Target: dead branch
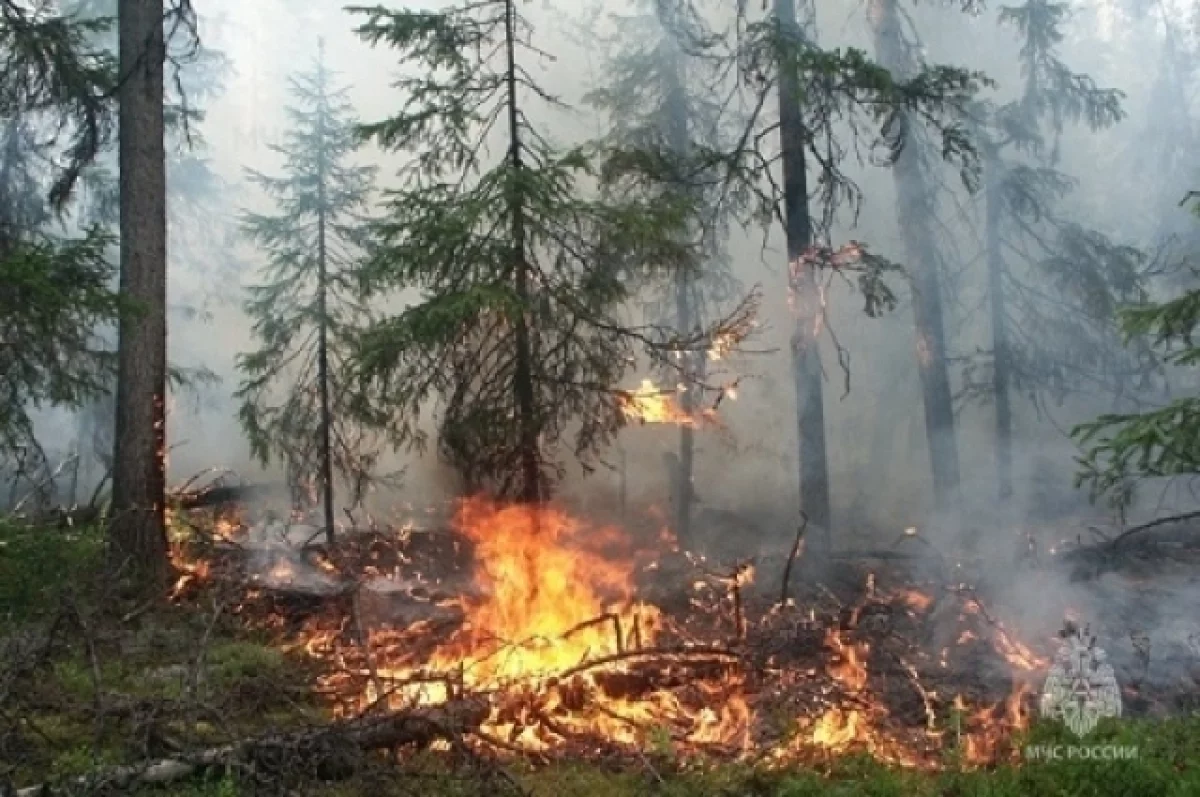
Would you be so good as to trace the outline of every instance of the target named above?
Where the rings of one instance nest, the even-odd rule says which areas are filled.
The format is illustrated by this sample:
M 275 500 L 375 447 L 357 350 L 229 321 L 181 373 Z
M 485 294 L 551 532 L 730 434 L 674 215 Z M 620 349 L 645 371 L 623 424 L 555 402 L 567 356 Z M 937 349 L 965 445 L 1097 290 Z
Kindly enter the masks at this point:
M 441 706 L 392 714 L 387 716 L 340 723 L 323 728 L 291 734 L 275 734 L 202 751 L 192 755 L 176 757 L 138 765 L 114 767 L 62 784 L 45 783 L 16 790 L 16 797 L 54 797 L 102 787 L 126 789 L 136 786 L 173 782 L 215 767 L 233 767 L 271 758 L 281 749 L 291 749 L 306 755 L 306 763 L 320 765 L 312 756 L 328 755 L 337 748 L 336 742 L 347 743 L 363 751 L 383 750 L 404 746 L 424 747 L 437 740 L 455 740 L 479 727 L 487 717 L 487 707 L 477 702 L 459 701 Z
M 226 485 L 213 487 L 191 493 L 176 493 L 175 497 L 181 509 L 189 510 L 228 504 L 248 503 L 257 498 L 269 496 L 273 489 L 267 485 Z
M 798 557 L 809 520 L 807 515 L 802 509 L 801 514 L 801 523 L 798 528 L 794 543 L 791 549 L 783 571 L 780 603 L 781 607 L 787 605 L 791 573 L 795 561 Z
M 723 648 L 694 646 L 696 647 L 650 648 L 633 650 L 601 657 L 587 661 L 566 670 L 556 676 L 557 680 L 564 681 L 595 668 L 639 658 L 660 658 L 670 660 L 686 660 L 690 658 L 725 658 L 741 662 L 744 657 L 733 651 Z
M 1192 511 L 1184 513 L 1165 517 L 1134 526 L 1124 531 L 1114 538 L 1106 545 L 1110 549 L 1115 549 L 1130 538 L 1137 535 L 1161 526 L 1200 518 L 1200 511 Z
M 79 454 L 75 454 L 70 457 L 63 459 L 57 467 L 46 475 L 40 482 L 34 482 L 30 490 L 10 511 L 14 514 L 18 514 L 25 504 L 42 491 L 48 488 L 52 488 L 55 481 L 69 463 L 73 461 L 78 462 L 79 458 Z

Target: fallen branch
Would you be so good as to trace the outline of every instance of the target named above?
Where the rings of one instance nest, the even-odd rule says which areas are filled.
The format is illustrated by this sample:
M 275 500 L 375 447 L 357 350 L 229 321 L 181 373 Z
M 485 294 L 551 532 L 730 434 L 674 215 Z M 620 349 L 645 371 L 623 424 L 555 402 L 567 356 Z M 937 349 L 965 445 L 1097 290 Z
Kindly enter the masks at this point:
M 45 783 L 16 790 L 16 797 L 49 797 L 76 793 L 81 789 L 111 788 L 126 789 L 136 786 L 160 784 L 176 781 L 215 767 L 227 768 L 276 759 L 279 750 L 290 750 L 303 757 L 306 766 L 321 766 L 323 756 L 331 759 L 348 744 L 362 751 L 382 750 L 411 745 L 424 747 L 437 740 L 454 741 L 478 728 L 487 717 L 488 709 L 478 702 L 458 701 L 440 706 L 366 719 L 360 719 L 292 734 L 277 734 L 201 751 L 193 755 L 177 757 L 144 764 L 114 767 L 60 784 Z
M 1165 517 L 1134 526 L 1124 531 L 1114 538 L 1106 545 L 1111 549 L 1115 549 L 1129 538 L 1160 526 L 1196 519 L 1200 519 L 1200 511 L 1192 511 L 1184 513 Z
M 741 662 L 745 658 L 736 652 L 724 648 L 695 646 L 693 647 L 650 648 L 609 655 L 583 662 L 556 675 L 556 680 L 561 682 L 593 669 L 607 665 L 639 658 L 658 658 L 682 661 L 692 658 L 724 658 Z

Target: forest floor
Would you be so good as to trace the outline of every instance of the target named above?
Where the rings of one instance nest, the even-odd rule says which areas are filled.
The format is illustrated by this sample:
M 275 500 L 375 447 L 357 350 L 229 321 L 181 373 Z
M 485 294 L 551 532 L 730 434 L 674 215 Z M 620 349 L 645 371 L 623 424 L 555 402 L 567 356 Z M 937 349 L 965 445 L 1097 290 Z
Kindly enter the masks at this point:
M 1136 760 L 1006 764 L 981 768 L 966 767 L 949 755 L 936 771 L 887 766 L 862 755 L 840 755 L 812 764 L 765 768 L 674 756 L 669 750 L 648 749 L 637 764 L 559 761 L 538 766 L 511 761 L 500 764 L 430 751 L 403 756 L 366 754 L 330 743 L 288 750 L 281 740 L 276 768 L 260 754 L 254 773 L 211 766 L 161 785 L 107 787 L 86 779 L 126 765 L 181 756 L 181 750 L 212 749 L 246 738 L 303 739 L 332 722 L 318 684 L 324 662 L 279 647 L 277 634 L 221 608 L 221 596 L 210 594 L 170 606 L 139 606 L 107 593 L 95 577 L 102 560 L 102 535 L 96 528 L 64 529 L 21 528 L 0 523 L 0 795 L 21 794 L 31 786 L 51 783 L 69 793 L 229 797 L 271 793 L 323 797 L 358 795 L 442 797 L 520 793 L 551 797 L 732 796 L 791 797 L 826 795 L 1013 797 L 1048 795 L 1200 795 L 1200 718 L 1140 719 L 1102 725 L 1093 742 L 1138 746 Z M 1016 744 L 1070 742 L 1062 728 L 1035 722 Z

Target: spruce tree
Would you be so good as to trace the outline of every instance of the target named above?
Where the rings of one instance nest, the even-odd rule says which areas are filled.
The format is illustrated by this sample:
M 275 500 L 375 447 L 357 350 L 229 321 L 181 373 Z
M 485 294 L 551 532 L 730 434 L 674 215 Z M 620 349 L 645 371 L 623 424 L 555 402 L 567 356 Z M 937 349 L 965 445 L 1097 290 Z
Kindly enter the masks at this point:
M 152 596 L 168 583 L 169 565 L 165 524 L 166 496 L 166 400 L 167 378 L 166 337 L 166 171 L 164 97 L 166 48 L 162 4 L 156 0 L 120 0 L 118 7 L 119 61 L 123 77 L 119 91 L 120 251 L 120 294 L 136 305 L 136 311 L 122 312 L 118 325 L 116 415 L 111 522 L 109 532 L 111 569 L 130 575 L 141 593 Z
M 186 346 L 195 337 L 183 324 L 191 320 L 207 321 L 205 306 L 216 292 L 237 281 L 230 278 L 238 272 L 232 257 L 231 226 L 226 210 L 233 201 L 228 187 L 213 171 L 203 153 L 204 140 L 199 133 L 204 105 L 220 93 L 229 65 L 223 54 L 208 47 L 198 37 L 189 2 L 172 2 L 164 11 L 164 24 L 172 34 L 166 44 L 164 72 L 164 124 L 167 140 L 166 153 L 169 303 L 167 309 L 168 323 L 182 327 L 176 339 Z M 80 172 L 80 201 L 71 209 L 75 223 L 116 227 L 120 218 L 116 152 L 103 148 L 92 163 Z M 94 461 L 100 465 L 102 481 L 112 473 L 115 436 L 116 374 L 107 390 L 82 407 L 76 422 L 81 452 L 84 440 L 90 440 Z M 118 44 L 115 26 L 118 0 L 67 0 L 62 7 L 72 20 L 88 25 L 85 42 L 91 50 L 116 56 Z M 189 367 L 173 364 L 168 366 L 168 389 L 173 395 L 212 386 L 220 380 L 200 363 Z M 204 280 L 197 291 L 183 275 Z
M 30 123 L 46 134 L 40 145 L 58 150 L 61 154 L 49 190 L 49 199 L 58 210 L 65 206 L 84 171 L 114 138 L 117 108 L 114 99 L 117 72 L 115 55 L 93 45 L 93 38 L 113 29 L 112 19 L 82 19 L 63 14 L 51 5 L 13 0 L 0 0 L 0 119 Z
M 751 113 L 737 146 L 725 154 L 728 187 L 756 196 L 754 220 L 782 224 L 787 242 L 789 289 L 794 318 L 791 345 L 797 405 L 801 507 L 812 524 L 821 532 L 813 537 L 823 549 L 831 548 L 831 513 L 824 419 L 823 374 L 817 344 L 828 329 L 825 314 L 830 279 L 854 275 L 864 294 L 866 312 L 873 316 L 894 305 L 895 298 L 882 278 L 897 267 L 855 242 L 834 248 L 831 233 L 833 222 L 844 211 L 856 217 L 862 194 L 844 170 L 848 155 L 874 149 L 877 162 L 894 164 L 917 122 L 938 132 L 944 159 L 960 166 L 964 179 L 972 179 L 977 169 L 975 152 L 962 127 L 966 105 L 987 79 L 975 72 L 941 65 L 927 65 L 909 76 L 896 76 L 855 48 L 826 49 L 817 42 L 813 4 L 776 0 L 770 10 L 757 17 L 749 3 L 739 3 L 736 54 L 740 86 Z M 848 380 L 848 354 L 838 345 L 838 357 Z M 782 171 L 782 186 L 773 178 L 776 167 Z M 779 113 L 770 114 L 773 99 Z
M 5 121 L 0 128 L 0 287 L 0 318 L 4 318 L 5 328 L 0 351 L 0 460 L 40 480 L 49 464 L 37 438 L 32 411 L 45 406 L 77 407 L 107 389 L 115 365 L 101 332 L 115 320 L 118 303 L 110 284 L 116 272 L 106 256 L 113 237 L 100 226 L 92 226 L 77 235 L 64 234 L 46 197 L 56 175 L 41 165 L 49 162 L 35 127 L 17 117 Z
M 688 336 L 721 317 L 720 310 L 735 302 L 740 288 L 724 249 L 734 207 L 720 201 L 718 176 L 704 156 L 727 145 L 735 121 L 722 109 L 713 89 L 720 83 L 721 44 L 694 9 L 648 0 L 631 15 L 612 18 L 616 26 L 604 68 L 605 82 L 587 98 L 608 116 L 610 129 L 603 142 L 610 153 L 605 170 L 605 187 L 624 196 L 633 191 L 651 201 L 676 201 L 681 197 L 696 204 L 697 219 L 685 233 L 694 244 L 695 258 L 647 287 L 645 295 L 655 321 L 672 324 L 679 336 Z M 691 544 L 691 509 L 698 498 L 694 489 L 695 431 L 690 424 L 681 424 L 677 454 L 669 455 L 673 530 L 684 545 Z M 701 409 L 710 380 L 708 362 L 719 353 L 684 352 L 662 377 L 669 385 L 689 385 L 680 394 L 680 408 L 691 418 Z
M 401 188 L 388 194 L 386 219 L 376 227 L 376 247 L 365 282 L 373 292 L 410 287 L 421 292 L 420 301 L 369 330 L 363 339 L 359 365 L 364 391 L 359 407 L 369 414 L 405 418 L 404 438 L 418 448 L 426 441 L 416 422 L 430 401 L 440 400 L 439 451 L 463 478 L 464 488 L 529 503 L 546 500 L 562 466 L 560 446 L 570 435 L 574 455 L 586 468 L 625 422 L 630 394 L 619 387 L 641 354 L 660 364 L 671 362 L 671 353 L 709 348 L 716 333 L 738 331 L 718 325 L 682 339 L 668 328 L 632 326 L 625 317 L 626 304 L 648 273 L 690 262 L 694 252 L 685 234 L 693 204 L 681 198 L 652 204 L 636 197 L 621 200 L 589 198 L 584 186 L 596 176 L 587 149 L 556 149 L 547 131 L 531 120 L 529 105 L 552 98 L 533 81 L 525 62 L 541 57 L 514 0 L 481 0 L 438 11 L 395 11 L 381 7 L 351 9 L 368 19 L 358 30 L 371 44 L 387 43 L 418 76 L 398 79 L 406 104 L 394 117 L 366 127 L 365 132 L 386 148 L 407 152 L 412 160 L 400 173 Z M 497 162 L 488 161 L 482 147 L 491 130 L 504 146 Z
M 245 378 L 236 394 L 241 401 L 240 418 L 255 454 L 265 464 L 277 457 L 286 464 L 295 502 L 300 507 L 322 504 L 327 538 L 332 543 L 334 527 L 334 474 L 349 484 L 356 504 L 373 476 L 379 453 L 378 441 L 350 417 L 347 362 L 358 323 L 368 316 L 357 296 L 357 276 L 375 169 L 348 163 L 360 143 L 347 89 L 335 86 L 322 51 L 312 69 L 289 80 L 293 105 L 287 108 L 288 130 L 281 144 L 272 148 L 284 158 L 283 175 L 274 177 L 249 169 L 249 178 L 277 203 L 277 214 L 244 213 L 243 224 L 247 236 L 269 256 L 265 282 L 252 288 L 247 306 L 259 348 L 237 359 Z
M 897 211 L 913 289 L 911 301 L 915 320 L 917 365 L 920 376 L 926 431 L 936 507 L 945 510 L 956 502 L 960 477 L 953 402 L 949 373 L 940 258 L 934 232 L 936 205 L 929 159 L 930 145 L 917 129 L 913 141 L 898 154 L 893 169 L 897 190 Z M 902 77 L 911 75 L 919 69 L 918 40 L 914 31 L 908 28 L 898 0 L 872 0 L 869 13 L 874 32 L 876 51 L 882 65 Z M 898 120 L 901 125 L 910 126 L 913 121 L 906 115 Z
M 116 369 L 108 333 L 116 317 L 116 267 L 109 253 L 115 248 L 116 180 L 105 181 L 105 214 L 93 213 L 92 190 L 97 163 L 115 140 L 117 106 L 115 95 L 117 76 L 115 48 L 98 47 L 97 40 L 114 35 L 114 20 L 79 17 L 47 4 L 0 2 L 0 128 L 3 140 L 0 169 L 0 274 L 9 325 L 2 357 L 6 397 L 0 411 L 0 459 L 24 462 L 15 468 L 30 473 L 31 453 L 45 469 L 36 478 L 49 484 L 47 461 L 38 438 L 34 410 L 46 407 L 90 408 L 112 387 Z M 111 458 L 111 443 L 104 454 Z
M 1068 5 L 1047 0 L 1027 0 L 1022 5 L 1001 8 L 1000 22 L 1013 26 L 1020 37 L 1023 89 L 1020 96 L 1007 104 L 981 103 L 979 116 L 988 122 L 978 132 L 985 168 L 985 246 L 992 331 L 990 379 L 980 380 L 973 362 L 967 373 L 967 393 L 995 401 L 997 475 L 1000 500 L 1012 495 L 1013 396 L 1024 393 L 1041 406 L 1047 399 L 1060 400 L 1072 391 L 1125 390 L 1142 372 L 1138 357 L 1127 357 L 1121 350 L 1115 314 L 1118 304 L 1144 299 L 1146 259 L 1142 253 L 1072 221 L 1061 208 L 1075 181 L 1057 168 L 1057 145 L 1067 122 L 1082 122 L 1095 132 L 1121 120 L 1121 91 L 1099 87 L 1089 76 L 1073 72 L 1058 56 Z
M 1076 479 L 1077 486 L 1088 485 L 1093 499 L 1106 496 L 1114 507 L 1124 510 L 1134 501 L 1138 485 L 1145 479 L 1182 477 L 1192 479 L 1200 475 L 1200 395 L 1196 395 L 1193 380 L 1188 394 L 1146 411 L 1137 413 L 1110 413 L 1075 428 L 1071 434 L 1084 449 Z M 1122 328 L 1127 340 L 1139 340 L 1156 348 L 1168 366 L 1190 370 L 1200 366 L 1200 348 L 1194 340 L 1200 321 L 1200 290 L 1193 287 L 1164 302 L 1143 302 L 1120 310 Z M 1200 271 L 1193 267 L 1190 276 L 1200 278 Z

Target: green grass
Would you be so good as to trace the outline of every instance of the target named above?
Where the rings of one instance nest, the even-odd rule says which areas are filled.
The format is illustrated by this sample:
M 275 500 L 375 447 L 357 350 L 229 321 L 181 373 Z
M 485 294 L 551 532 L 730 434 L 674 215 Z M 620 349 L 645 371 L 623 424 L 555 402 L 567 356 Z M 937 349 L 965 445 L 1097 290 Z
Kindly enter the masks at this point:
M 133 624 L 114 624 L 121 613 L 93 611 L 92 650 L 73 631 L 49 652 L 48 660 L 8 691 L 8 702 L 0 706 L 0 787 L 6 777 L 20 785 L 87 774 L 97 767 L 140 760 L 147 755 L 146 716 L 114 714 L 97 723 L 94 710 L 97 681 L 107 705 L 164 706 L 185 702 L 194 689 L 217 715 L 200 717 L 164 708 L 158 731 L 200 745 L 307 726 L 322 720 L 320 702 L 308 692 L 312 667 L 269 646 L 266 640 L 231 623 L 214 624 L 205 609 L 180 607 L 142 614 Z M 1086 742 L 1137 746 L 1139 758 L 1123 761 L 1066 761 L 968 771 L 952 765 L 937 774 L 889 768 L 862 757 L 843 757 L 818 768 L 793 767 L 776 772 L 730 764 L 690 764 L 691 770 L 679 771 L 679 760 L 663 745 L 650 745 L 644 761 L 618 767 L 566 762 L 535 769 L 514 763 L 506 769 L 536 797 L 997 797 L 1190 797 L 1200 794 L 1200 717 L 1157 722 L 1124 720 L 1103 723 Z M 20 529 L 0 524 L 0 639 L 46 626 L 67 593 L 89 614 L 87 578 L 101 565 L 102 537 L 96 530 L 46 531 Z M 402 768 L 378 758 L 343 782 L 301 782 L 291 793 L 313 797 L 470 797 L 507 794 L 499 785 L 482 786 L 478 777 L 449 767 L 444 759 L 431 755 L 406 759 Z M 137 790 L 133 797 L 248 797 L 261 792 L 233 773 L 211 772 L 184 782 Z M 1071 744 L 1077 741 L 1057 725 L 1036 725 L 1021 744 Z M 24 724 L 16 728 L 10 718 L 22 716 Z
M 103 551 L 103 534 L 93 527 L 65 530 L 20 527 L 0 519 L 0 632 L 42 618 L 58 609 L 58 600 L 64 591 L 71 589 L 99 567 Z

